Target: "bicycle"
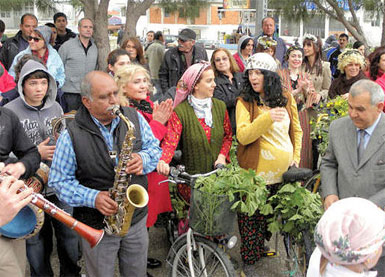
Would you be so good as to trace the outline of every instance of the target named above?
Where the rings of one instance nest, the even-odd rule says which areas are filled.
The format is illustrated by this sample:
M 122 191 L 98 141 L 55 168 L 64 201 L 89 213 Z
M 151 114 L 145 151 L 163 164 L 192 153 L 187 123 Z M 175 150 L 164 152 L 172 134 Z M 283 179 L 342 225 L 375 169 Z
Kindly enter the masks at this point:
M 297 242 L 295 238 L 288 233 L 282 231 L 284 245 L 287 257 L 286 261 L 288 265 L 289 271 L 287 272 L 289 276 L 293 277 L 294 276 L 306 276 L 307 269 L 311 255 L 315 247 L 312 237 L 311 238 L 309 229 L 302 229 L 301 232 L 301 244 Z M 312 171 L 309 169 L 302 168 L 298 168 L 296 172 L 295 176 L 283 176 L 284 181 L 284 185 L 289 183 L 302 182 L 303 184 L 302 186 L 307 189 L 311 192 L 316 193 L 320 187 L 321 182 L 319 170 Z M 276 250 L 277 248 L 277 244 L 278 240 L 276 240 Z
M 199 233 L 191 228 L 191 220 L 194 216 L 194 193 L 196 193 L 193 187 L 194 181 L 199 177 L 205 177 L 215 173 L 221 169 L 216 169 L 205 174 L 200 174 L 190 175 L 185 171 L 183 166 L 171 167 L 169 177 L 167 181 L 176 184 L 185 184 L 191 186 L 191 206 L 188 225 L 189 227 L 187 232 L 177 238 L 172 244 L 166 260 L 168 264 L 168 276 L 176 277 L 177 276 L 189 276 L 193 277 L 198 276 L 226 276 L 228 277 L 235 276 L 235 271 L 234 267 L 225 251 L 235 246 L 237 238 L 233 236 L 210 237 L 205 234 Z M 177 228 L 175 218 L 168 222 L 172 225 L 173 235 Z M 181 197 L 179 194 L 175 197 Z

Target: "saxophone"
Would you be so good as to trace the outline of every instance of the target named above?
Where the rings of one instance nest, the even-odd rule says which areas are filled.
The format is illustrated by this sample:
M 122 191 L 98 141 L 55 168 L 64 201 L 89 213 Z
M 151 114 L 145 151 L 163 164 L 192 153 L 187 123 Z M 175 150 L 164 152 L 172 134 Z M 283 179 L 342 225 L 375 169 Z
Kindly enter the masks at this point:
M 134 132 L 134 126 L 132 122 L 122 114 L 118 106 L 116 105 L 109 108 L 113 114 L 119 116 L 125 123 L 128 129 L 124 139 L 119 157 L 118 166 L 117 164 L 113 187 L 109 189 L 110 196 L 118 205 L 118 210 L 116 214 L 104 217 L 105 229 L 106 233 L 110 235 L 117 235 L 122 236 L 126 235 L 130 227 L 133 214 L 136 208 L 141 208 L 147 205 L 149 197 L 145 188 L 137 184 L 129 185 L 131 179 L 131 175 L 126 173 L 125 171 L 127 163 L 131 158 L 133 147 L 133 143 L 135 139 Z

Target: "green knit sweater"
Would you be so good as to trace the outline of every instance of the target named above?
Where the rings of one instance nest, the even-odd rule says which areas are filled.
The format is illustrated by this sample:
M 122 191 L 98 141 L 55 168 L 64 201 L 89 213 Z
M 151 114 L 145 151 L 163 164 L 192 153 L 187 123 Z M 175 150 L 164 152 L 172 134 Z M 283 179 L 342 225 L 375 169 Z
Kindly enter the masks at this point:
M 182 124 L 183 128 L 179 144 L 182 151 L 182 162 L 185 166 L 188 173 L 193 174 L 210 172 L 213 168 L 214 163 L 217 159 L 223 143 L 224 133 L 224 122 L 226 107 L 223 101 L 212 98 L 213 104 L 212 110 L 213 120 L 213 127 L 211 130 L 211 142 L 209 143 L 203 128 L 195 114 L 193 109 L 186 100 L 180 104 L 175 109 L 175 111 Z

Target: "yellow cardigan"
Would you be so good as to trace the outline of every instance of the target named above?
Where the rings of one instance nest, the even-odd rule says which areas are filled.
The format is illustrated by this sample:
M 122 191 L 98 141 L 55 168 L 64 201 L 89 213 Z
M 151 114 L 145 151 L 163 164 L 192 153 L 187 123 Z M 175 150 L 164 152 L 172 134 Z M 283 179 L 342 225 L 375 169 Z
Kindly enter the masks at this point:
M 289 118 L 286 118 L 286 124 L 274 124 L 274 121 L 270 118 L 269 108 L 264 106 L 258 106 L 254 102 L 254 115 L 249 114 L 250 105 L 241 99 L 238 100 L 236 108 L 237 138 L 240 144 L 238 148 L 238 159 L 241 167 L 246 168 L 251 168 L 257 171 L 257 173 L 265 178 L 268 184 L 282 182 L 282 175 L 293 160 L 299 164 L 302 139 L 302 132 L 298 117 L 298 113 L 295 100 L 289 92 L 284 95 L 289 98 L 286 108 Z M 287 136 L 285 138 L 286 130 L 282 128 L 288 128 Z M 274 130 L 274 128 L 281 128 L 280 130 Z M 286 145 L 286 149 L 281 148 Z

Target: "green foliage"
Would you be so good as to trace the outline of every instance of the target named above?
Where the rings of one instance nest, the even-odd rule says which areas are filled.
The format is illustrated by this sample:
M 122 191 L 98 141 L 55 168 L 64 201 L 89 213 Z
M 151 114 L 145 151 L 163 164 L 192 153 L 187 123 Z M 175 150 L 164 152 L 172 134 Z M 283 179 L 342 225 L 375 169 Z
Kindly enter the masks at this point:
M 269 223 L 268 228 L 270 232 L 286 232 L 297 242 L 301 242 L 302 237 L 301 236 L 303 230 L 309 230 L 312 235 L 316 225 L 323 213 L 321 198 L 318 193 L 312 193 L 298 183 L 293 183 L 285 184 L 277 193 L 277 194 L 269 198 L 269 203 L 274 207 L 273 212 L 273 217 L 268 220 Z
M 200 9 L 209 5 L 208 1 L 196 0 L 160 0 L 158 5 L 162 8 L 164 8 L 166 12 L 170 13 L 174 13 L 178 12 L 179 16 L 179 17 L 186 18 L 194 19 L 198 17 L 200 13 Z
M 236 158 L 236 143 L 233 143 L 230 152 L 230 156 L 231 162 L 222 170 L 218 171 L 216 175 L 211 175 L 207 177 L 203 177 L 196 179 L 195 188 L 212 195 L 227 195 L 230 202 L 234 202 L 231 208 L 240 212 L 252 215 L 259 209 L 263 211 L 266 214 L 270 213 L 273 209 L 266 203 L 268 195 L 268 191 L 266 188 L 266 184 L 263 178 L 257 175 L 255 171 L 250 169 L 248 170 L 242 169 L 239 165 Z
M 320 154 L 323 155 L 325 154 L 328 144 L 329 140 L 328 133 L 329 127 L 332 121 L 345 116 L 348 114 L 348 104 L 346 100 L 339 96 L 334 99 L 330 100 L 325 104 L 321 104 L 318 111 L 318 117 L 316 121 L 312 120 L 310 122 L 312 129 L 311 134 L 311 138 L 318 141 L 318 149 Z

